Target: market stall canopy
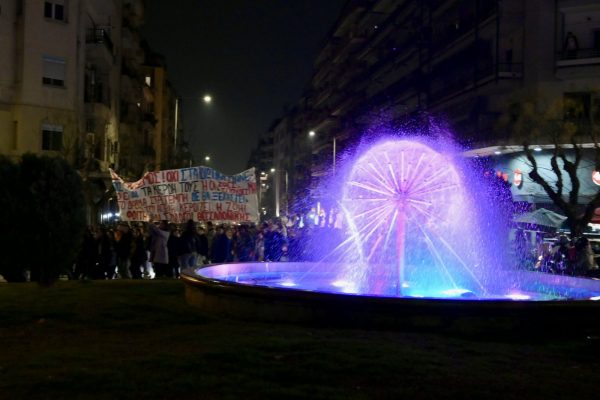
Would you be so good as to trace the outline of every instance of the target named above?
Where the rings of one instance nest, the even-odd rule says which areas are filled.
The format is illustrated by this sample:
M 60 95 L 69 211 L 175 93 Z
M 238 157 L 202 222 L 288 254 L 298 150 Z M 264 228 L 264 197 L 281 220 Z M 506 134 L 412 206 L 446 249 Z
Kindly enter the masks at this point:
M 547 227 L 553 228 L 557 229 L 561 227 L 565 221 L 566 221 L 567 217 L 544 208 L 541 208 L 534 211 L 522 214 L 514 218 L 515 222 Z

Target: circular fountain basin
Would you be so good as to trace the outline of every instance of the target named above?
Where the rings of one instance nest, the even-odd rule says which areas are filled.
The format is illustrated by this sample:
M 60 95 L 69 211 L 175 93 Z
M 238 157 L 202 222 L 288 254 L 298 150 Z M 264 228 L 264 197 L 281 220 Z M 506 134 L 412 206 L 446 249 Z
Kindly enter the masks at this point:
M 497 271 L 497 282 L 505 282 L 501 275 L 509 275 L 519 281 L 519 286 L 503 287 L 490 285 L 487 293 L 476 293 L 460 288 L 441 288 L 420 293 L 418 287 L 412 289 L 410 280 L 403 285 L 402 296 L 359 293 L 352 283 L 339 278 L 339 265 L 332 264 L 291 262 L 287 263 L 242 263 L 220 264 L 185 271 L 180 275 L 186 286 L 187 301 L 209 313 L 251 320 L 303 323 L 318 325 L 444 331 L 452 332 L 520 335 L 526 332 L 539 332 L 545 335 L 600 334 L 600 281 L 522 271 Z M 395 288 L 388 290 L 393 293 Z

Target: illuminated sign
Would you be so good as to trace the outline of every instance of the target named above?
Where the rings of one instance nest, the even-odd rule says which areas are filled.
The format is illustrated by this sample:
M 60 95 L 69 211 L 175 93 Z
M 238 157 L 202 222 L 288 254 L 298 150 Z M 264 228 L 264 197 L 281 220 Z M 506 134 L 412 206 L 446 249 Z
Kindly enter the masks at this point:
M 592 179 L 593 183 L 600 186 L 600 172 L 594 170 L 592 173 Z
M 515 169 L 513 178 L 513 182 L 515 186 L 520 187 L 523 182 L 523 178 L 522 173 L 520 169 Z

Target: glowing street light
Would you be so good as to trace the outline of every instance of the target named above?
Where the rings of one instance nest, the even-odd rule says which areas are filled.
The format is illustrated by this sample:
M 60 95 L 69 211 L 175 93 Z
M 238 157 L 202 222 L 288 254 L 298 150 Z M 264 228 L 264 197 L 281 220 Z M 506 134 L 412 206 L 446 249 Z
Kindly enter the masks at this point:
M 212 97 L 209 95 L 205 95 L 203 98 L 204 103 L 209 104 L 212 102 Z
M 208 162 L 209 162 L 211 158 L 209 158 L 211 157 L 207 155 L 206 157 L 205 155 L 205 161 Z
M 275 168 L 271 168 L 270 171 L 272 173 L 276 172 L 276 169 Z
M 308 135 L 310 136 L 308 137 L 312 137 L 311 138 L 315 136 L 316 134 L 314 130 L 310 130 L 312 131 L 309 131 Z

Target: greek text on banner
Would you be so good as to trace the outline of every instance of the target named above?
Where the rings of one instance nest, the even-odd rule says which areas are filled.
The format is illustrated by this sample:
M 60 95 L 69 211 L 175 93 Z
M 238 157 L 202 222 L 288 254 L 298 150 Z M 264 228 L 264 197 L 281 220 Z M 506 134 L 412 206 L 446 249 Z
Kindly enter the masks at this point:
M 200 166 L 185 168 L 148 172 L 137 182 L 126 182 L 110 169 L 113 186 L 116 191 L 121 221 L 151 221 L 166 220 L 177 223 L 182 223 L 191 219 L 197 221 L 212 221 L 218 223 L 258 223 L 258 204 L 255 172 L 253 168 L 232 176 L 225 175 L 209 167 Z

